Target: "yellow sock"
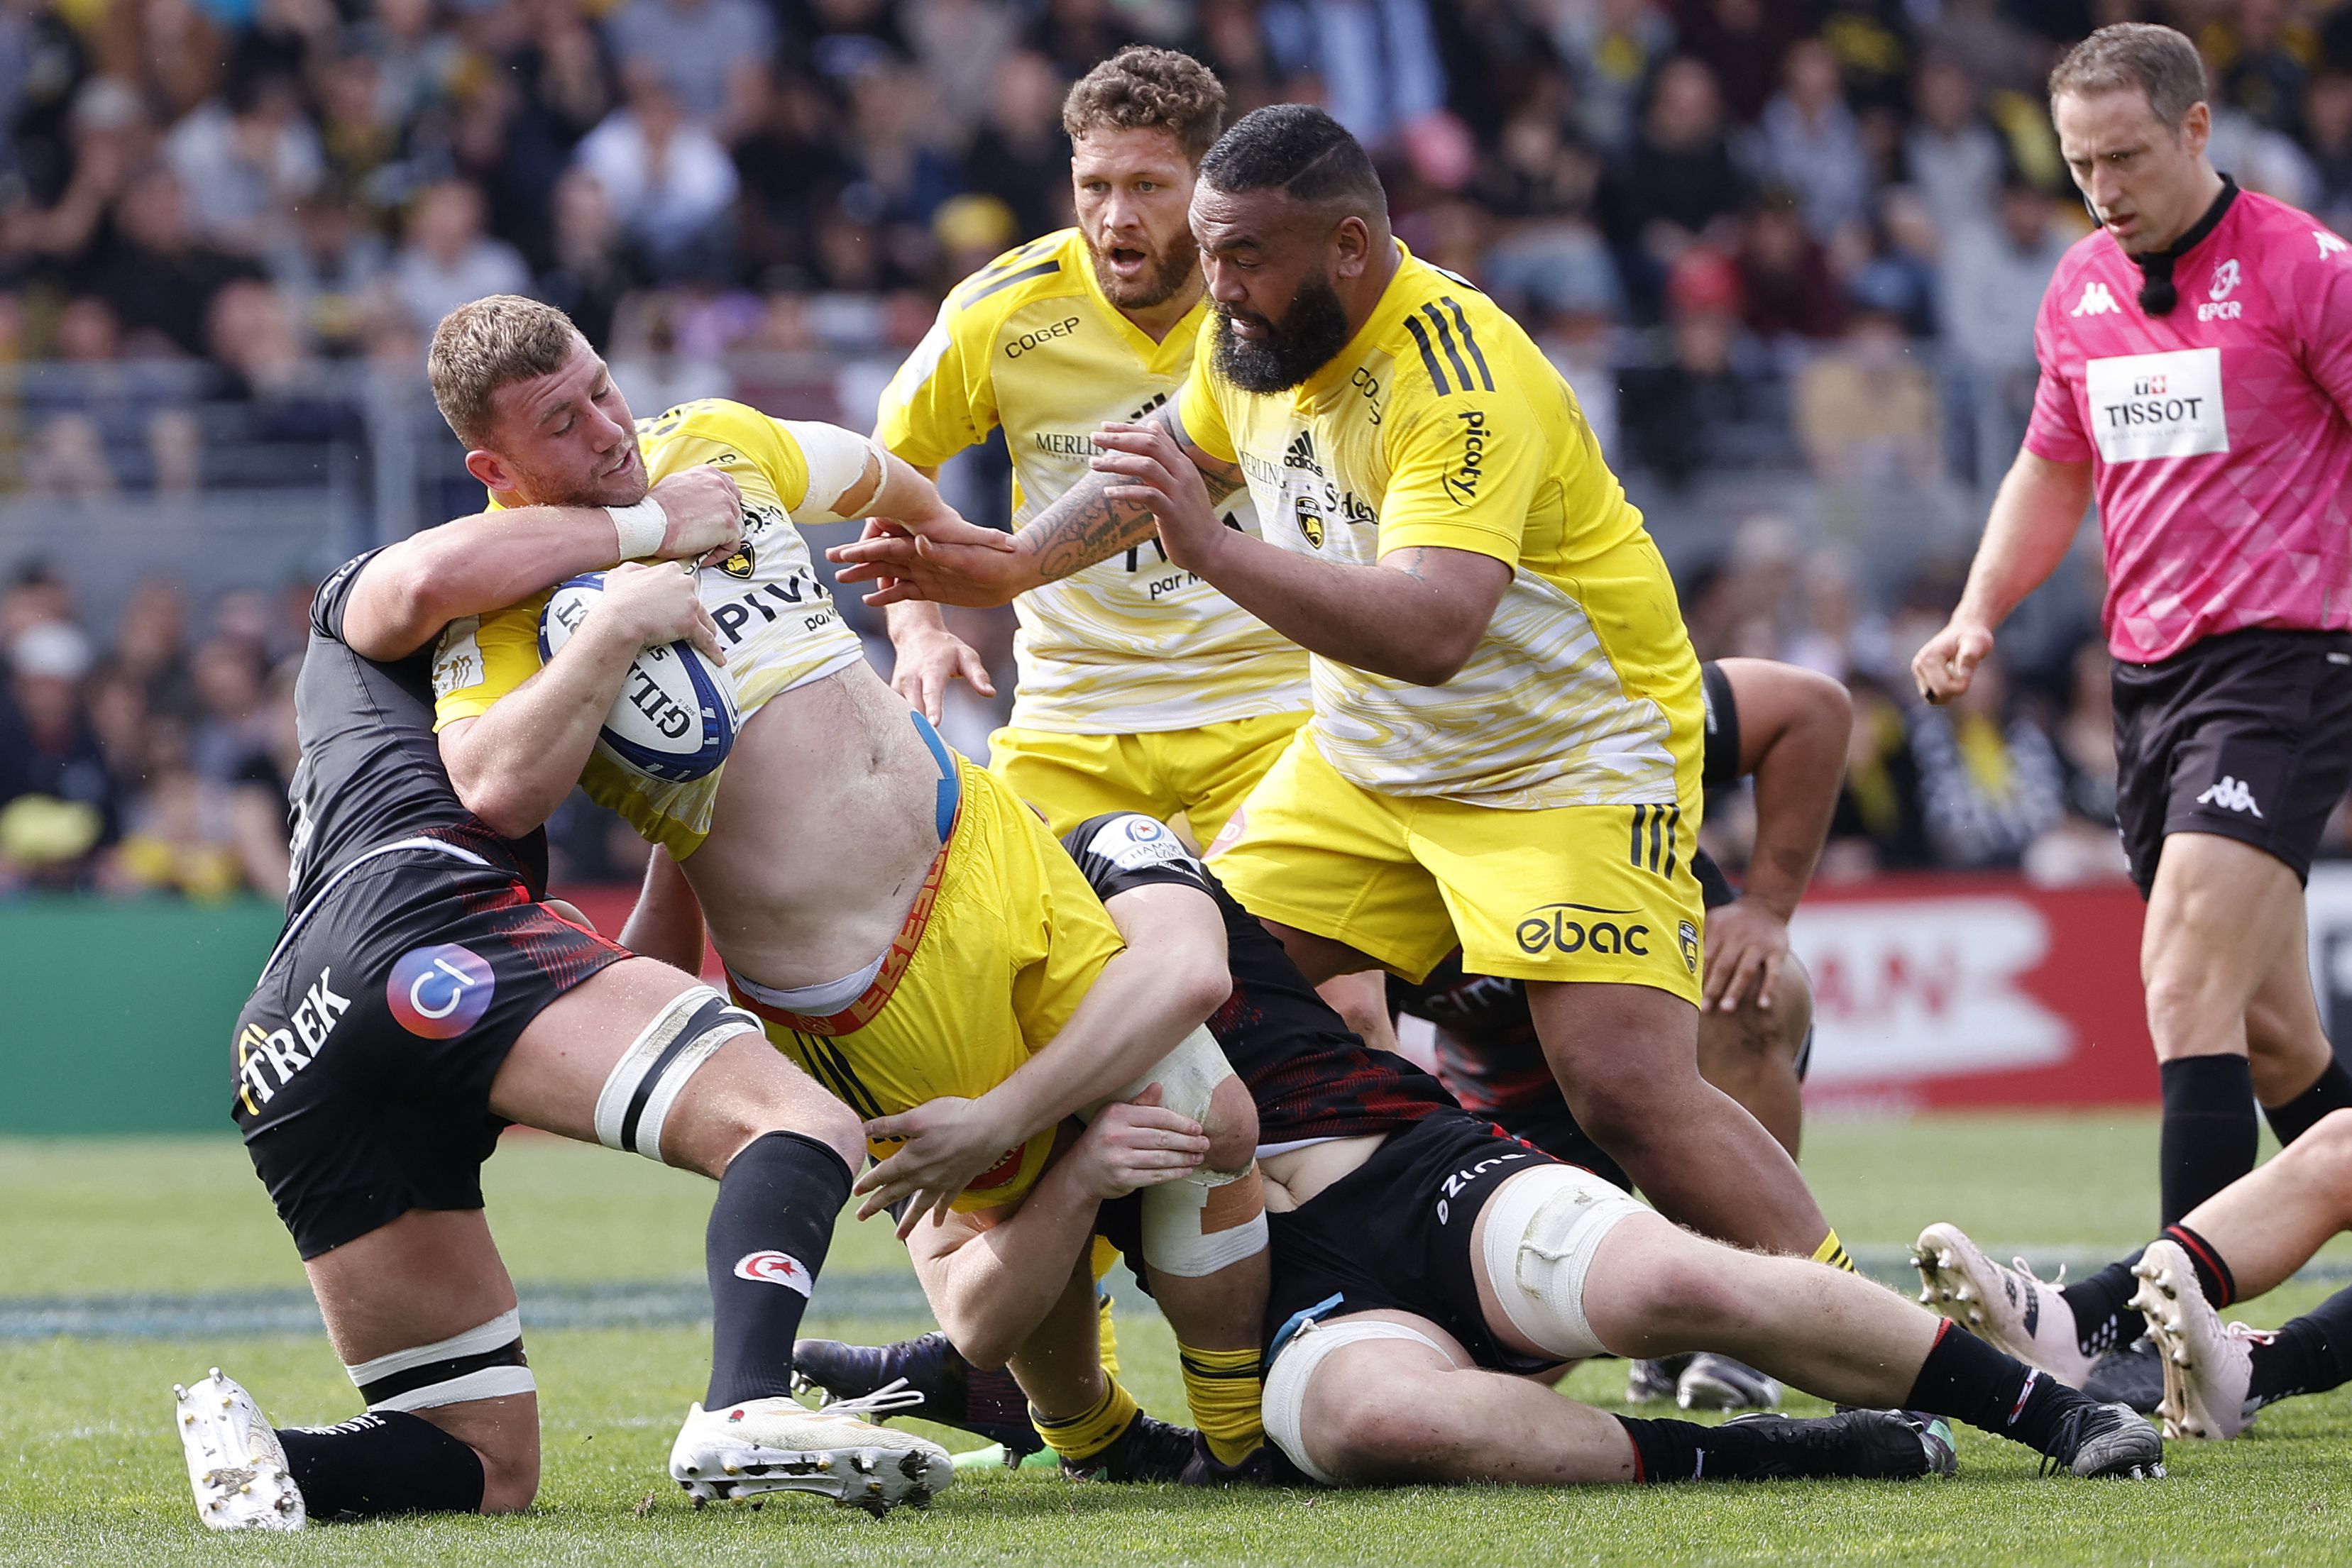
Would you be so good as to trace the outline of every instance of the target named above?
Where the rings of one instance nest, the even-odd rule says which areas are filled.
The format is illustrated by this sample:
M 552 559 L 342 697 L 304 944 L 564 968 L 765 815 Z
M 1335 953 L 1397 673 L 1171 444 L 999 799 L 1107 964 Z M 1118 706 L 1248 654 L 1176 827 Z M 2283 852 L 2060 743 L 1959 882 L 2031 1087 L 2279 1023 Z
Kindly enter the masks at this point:
M 1230 1350 L 1200 1350 L 1179 1344 L 1180 1366 L 1192 1414 L 1213 1457 L 1223 1465 L 1236 1465 L 1265 1442 L 1260 1403 L 1263 1386 L 1260 1352 L 1255 1348 Z
M 1856 1265 L 1842 1244 L 1836 1232 L 1832 1228 L 1812 1254 L 1812 1260 L 1849 1272 L 1858 1272 Z
M 1108 1378 L 1116 1379 L 1119 1371 L 1113 1310 L 1110 1296 L 1099 1289 L 1102 1281 L 1119 1258 L 1118 1252 L 1108 1241 L 1098 1236 L 1093 1239 L 1091 1261 L 1092 1272 L 1098 1290 L 1098 1333 L 1100 1363 Z
M 1030 1418 L 1048 1446 L 1064 1459 L 1082 1461 L 1104 1450 L 1139 1413 L 1137 1402 L 1116 1379 L 1106 1378 L 1106 1393 L 1088 1411 L 1066 1418 L 1049 1417 L 1031 1406 Z

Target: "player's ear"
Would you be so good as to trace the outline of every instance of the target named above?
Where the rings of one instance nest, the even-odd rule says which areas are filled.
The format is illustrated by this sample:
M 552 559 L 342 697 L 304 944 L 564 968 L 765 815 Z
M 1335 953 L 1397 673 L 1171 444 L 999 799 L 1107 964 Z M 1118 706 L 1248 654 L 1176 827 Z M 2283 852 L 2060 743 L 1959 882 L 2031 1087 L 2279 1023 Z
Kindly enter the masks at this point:
M 466 470 L 487 488 L 494 492 L 506 491 L 512 487 L 513 476 L 498 455 L 486 449 L 468 450 L 465 459 Z
M 2202 154 L 2209 144 L 2211 129 L 2211 113 L 2208 103 L 2200 101 L 2190 106 L 2180 125 L 2180 137 L 2192 155 Z
M 1333 268 L 1339 277 L 1351 279 L 1362 276 L 1366 270 L 1371 253 L 1371 235 L 1367 223 L 1360 214 L 1351 214 L 1340 219 L 1332 235 Z

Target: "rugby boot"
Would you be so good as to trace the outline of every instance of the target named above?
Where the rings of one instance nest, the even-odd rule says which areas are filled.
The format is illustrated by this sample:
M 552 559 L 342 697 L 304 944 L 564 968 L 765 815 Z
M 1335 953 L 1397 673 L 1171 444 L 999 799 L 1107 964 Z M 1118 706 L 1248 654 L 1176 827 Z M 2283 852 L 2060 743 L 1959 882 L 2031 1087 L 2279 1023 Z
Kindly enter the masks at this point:
M 2251 1346 L 2273 1337 L 2238 1322 L 2224 1323 L 2203 1293 L 2189 1257 L 2177 1243 L 2163 1240 L 2151 1245 L 2133 1269 L 2143 1282 L 2128 1304 L 2143 1312 L 2158 1354 L 2164 1387 L 2158 1413 L 2166 1437 L 2231 1439 L 2249 1427 L 2262 1402 L 2247 1397 L 2252 1370 Z
M 2163 1361 L 2154 1341 L 2145 1333 L 2098 1356 L 2083 1385 L 2083 1391 L 2102 1403 L 2121 1403 L 2144 1415 L 2155 1415 L 2163 1402 L 2165 1391 Z
M 1002 1450 L 997 1462 L 1011 1468 L 1045 1447 L 1028 1417 L 1025 1399 L 1009 1371 L 977 1369 L 956 1351 L 943 1333 L 934 1330 L 915 1338 L 883 1346 L 859 1346 L 829 1340 L 802 1339 L 794 1346 L 794 1368 L 800 1384 L 820 1390 L 828 1399 L 861 1398 L 897 1380 L 921 1396 L 921 1418 L 978 1436 Z
M 1197 1434 L 1194 1429 L 1160 1421 L 1139 1412 L 1105 1448 L 1083 1459 L 1062 1458 L 1061 1469 L 1067 1479 L 1130 1483 L 1181 1481 L 1194 1460 Z
M 2150 1479 L 2164 1478 L 2162 1434 L 2144 1417 L 2121 1404 L 2101 1404 L 2086 1398 L 2061 1416 L 2040 1469 L 2045 1476 L 2061 1468 L 2080 1478 Z
M 1919 1301 L 2014 1357 L 2079 1390 L 2088 1377 L 2093 1359 L 2080 1351 L 2074 1312 L 2054 1284 L 2039 1281 L 2020 1259 L 2012 1268 L 1995 1264 L 1957 1227 L 1938 1223 L 1927 1228 L 1918 1238 L 1911 1260 L 1922 1281 Z
M 699 1507 L 713 1500 L 754 1501 L 772 1492 L 801 1490 L 829 1497 L 839 1505 L 862 1508 L 878 1517 L 901 1502 L 921 1506 L 953 1482 L 953 1469 L 946 1449 L 915 1434 L 871 1424 L 862 1417 L 907 1412 L 920 1404 L 921 1396 L 895 1383 L 860 1398 L 837 1401 L 814 1410 L 788 1396 L 768 1396 L 710 1410 L 693 1405 L 670 1454 L 669 1472 Z
M 1679 1379 L 1694 1357 L 1685 1354 L 1659 1358 L 1634 1360 L 1629 1363 L 1626 1400 L 1630 1406 L 1671 1401 L 1677 1397 Z
M 293 1479 L 280 1439 L 248 1392 L 215 1367 L 193 1388 L 174 1385 L 176 1423 L 201 1521 L 210 1530 L 303 1530 L 308 1520 L 304 1500 Z
M 1956 1452 L 1948 1425 L 1938 1417 L 1902 1411 L 1857 1409 L 1825 1417 L 1800 1418 L 1770 1414 L 1752 1414 L 1733 1418 L 1723 1426 L 1762 1438 L 1768 1446 L 1766 1458 L 1743 1464 L 1740 1479 L 1821 1478 L 1907 1479 L 1956 1473 Z
M 1779 1407 L 1784 1390 L 1780 1382 L 1731 1357 L 1713 1353 L 1694 1354 L 1674 1386 L 1676 1405 L 1684 1410 L 1768 1410 Z
M 1195 1438 L 1193 1457 L 1179 1478 L 1180 1485 L 1202 1487 L 1263 1486 L 1300 1487 L 1313 1484 L 1272 1441 L 1265 1442 L 1235 1465 L 1226 1465 L 1213 1458 L 1204 1439 Z

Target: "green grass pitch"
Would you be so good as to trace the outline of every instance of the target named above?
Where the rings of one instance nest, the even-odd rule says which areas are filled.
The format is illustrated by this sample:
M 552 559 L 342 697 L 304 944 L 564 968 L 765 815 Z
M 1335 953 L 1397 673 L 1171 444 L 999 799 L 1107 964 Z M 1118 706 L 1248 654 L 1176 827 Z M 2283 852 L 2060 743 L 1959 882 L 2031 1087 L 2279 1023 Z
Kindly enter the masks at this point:
M 411 1521 L 314 1529 L 299 1537 L 214 1537 L 196 1525 L 169 1419 L 168 1387 L 217 1364 L 249 1385 L 278 1420 L 310 1424 L 353 1414 L 357 1400 L 320 1333 L 238 1332 L 237 1305 L 300 1285 L 300 1269 L 233 1140 L 0 1140 L 0 1560 L 12 1563 L 687 1563 L 958 1564 L 1068 1563 L 1479 1564 L 1567 1562 L 2340 1562 L 2352 1552 L 2352 1393 L 2324 1396 L 2267 1411 L 2251 1437 L 2231 1445 L 2170 1446 L 2171 1479 L 2148 1485 L 2042 1480 L 2025 1450 L 1963 1430 L 1960 1478 L 1948 1483 L 1695 1486 L 1555 1491 L 1496 1489 L 1200 1494 L 1172 1489 L 1071 1485 L 1040 1473 L 968 1473 L 933 1508 L 876 1521 L 805 1498 L 696 1514 L 662 1473 L 668 1443 L 705 1371 L 705 1331 L 689 1323 L 532 1328 L 546 1434 L 541 1502 L 521 1519 Z M 2153 1119 L 2108 1115 L 1821 1124 L 1810 1132 L 1805 1167 L 1833 1221 L 1864 1259 L 1885 1259 L 1929 1219 L 1950 1218 L 1996 1247 L 2090 1257 L 2141 1240 L 2152 1222 Z M 526 1302 L 624 1282 L 664 1282 L 673 1303 L 698 1279 L 705 1184 L 610 1154 L 531 1138 L 510 1142 L 488 1169 L 492 1219 Z M 810 1328 L 853 1337 L 889 1337 L 923 1326 L 908 1310 L 911 1280 L 887 1231 L 844 1221 L 826 1273 L 866 1313 L 845 1317 L 820 1287 Z M 26 1337 L 28 1303 L 73 1297 L 84 1311 L 137 1315 L 157 1297 L 223 1304 L 222 1329 L 186 1322 L 171 1337 Z M 1165 1326 L 1144 1307 L 1120 1314 L 1125 1376 L 1148 1406 L 1180 1416 L 1182 1402 Z M 1601 1363 L 1574 1372 L 1565 1389 L 1605 1406 L 1622 1397 L 1623 1367 Z M 2296 1283 L 2244 1310 L 2249 1321 L 2272 1324 L 2319 1300 L 2326 1287 Z

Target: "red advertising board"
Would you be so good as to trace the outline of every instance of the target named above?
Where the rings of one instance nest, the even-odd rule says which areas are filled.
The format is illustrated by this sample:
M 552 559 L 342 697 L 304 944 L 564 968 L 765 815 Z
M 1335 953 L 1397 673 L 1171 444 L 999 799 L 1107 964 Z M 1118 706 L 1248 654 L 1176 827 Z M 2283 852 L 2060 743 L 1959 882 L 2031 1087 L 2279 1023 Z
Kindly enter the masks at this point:
M 2007 876 L 1937 875 L 1817 887 L 1808 897 L 1792 928 L 1792 942 L 1811 975 L 1816 998 L 1816 1040 L 1806 1099 L 1815 1109 L 1892 1113 L 1940 1109 L 2081 1106 L 2155 1103 L 2159 1084 L 2146 1025 L 2137 964 L 2142 903 L 2126 883 L 2053 890 Z M 616 935 L 635 900 L 634 887 L 580 887 L 564 891 L 605 934 Z
M 2146 1025 L 2137 956 L 2143 907 L 2133 887 L 2122 882 L 2072 888 L 2037 888 L 2015 877 L 1938 875 L 1815 888 L 1792 925 L 1792 943 L 1811 974 L 1816 998 L 1816 1041 L 1806 1100 L 1816 1108 L 1887 1111 L 2145 1103 L 2158 1100 L 2158 1078 Z

